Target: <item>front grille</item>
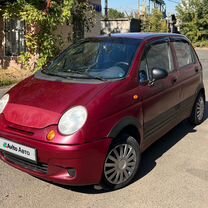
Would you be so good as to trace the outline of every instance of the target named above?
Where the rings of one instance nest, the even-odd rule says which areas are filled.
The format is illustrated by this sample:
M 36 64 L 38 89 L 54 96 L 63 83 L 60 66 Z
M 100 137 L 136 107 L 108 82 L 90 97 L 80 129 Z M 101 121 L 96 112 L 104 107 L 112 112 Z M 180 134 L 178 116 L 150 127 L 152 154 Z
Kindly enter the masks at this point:
M 22 134 L 30 136 L 31 136 L 35 133 L 29 131 L 23 130 L 22 129 L 11 126 L 6 127 L 11 131 L 12 131 Z
M 27 169 L 31 170 L 35 172 L 46 174 L 48 173 L 48 165 L 44 164 L 35 164 L 31 162 L 23 160 L 24 159 L 17 158 L 17 157 L 10 154 L 6 152 L 3 152 L 3 155 L 5 159 L 14 164 L 24 168 Z

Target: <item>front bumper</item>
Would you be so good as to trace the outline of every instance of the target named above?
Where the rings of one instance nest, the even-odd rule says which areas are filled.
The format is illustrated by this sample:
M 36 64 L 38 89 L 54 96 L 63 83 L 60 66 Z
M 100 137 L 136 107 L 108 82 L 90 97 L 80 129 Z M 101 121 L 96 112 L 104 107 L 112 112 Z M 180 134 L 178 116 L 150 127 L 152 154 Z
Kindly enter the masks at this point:
M 15 136 L 2 135 L 2 131 L 0 134 L 1 137 L 26 146 L 37 149 L 38 164 L 33 164 L 26 161 L 13 155 L 10 155 L 2 151 L 0 153 L 0 159 L 12 166 L 22 171 L 39 178 L 56 183 L 66 185 L 87 185 L 98 184 L 101 182 L 104 162 L 111 143 L 113 139 L 107 138 L 103 139 L 95 142 L 81 145 L 57 145 L 38 141 L 26 138 L 14 137 Z M 73 177 L 70 176 L 68 172 L 69 169 L 76 169 L 76 175 Z

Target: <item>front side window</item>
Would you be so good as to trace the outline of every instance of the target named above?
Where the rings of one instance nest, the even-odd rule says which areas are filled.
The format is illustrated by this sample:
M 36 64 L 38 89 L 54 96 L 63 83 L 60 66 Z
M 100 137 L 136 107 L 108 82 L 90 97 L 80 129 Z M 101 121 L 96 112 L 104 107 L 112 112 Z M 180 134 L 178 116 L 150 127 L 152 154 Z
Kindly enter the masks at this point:
M 129 70 L 131 66 L 132 61 L 136 53 L 138 47 L 140 43 L 140 40 L 112 38 L 105 38 L 101 39 L 89 39 L 83 40 L 78 43 L 73 45 L 66 50 L 59 56 L 47 67 L 42 71 L 45 73 L 58 76 L 85 79 L 96 77 L 96 78 L 107 79 L 118 79 L 123 78 L 127 75 Z
M 8 56 L 18 56 L 22 53 L 20 52 L 25 52 L 26 48 L 25 50 L 25 25 L 23 21 L 17 20 L 10 20 L 5 22 L 5 55 Z
M 177 42 L 173 42 L 174 47 L 176 52 L 176 55 L 178 63 L 179 68 L 181 68 L 188 65 L 193 64 L 195 61 L 193 52 L 191 47 L 189 43 L 181 41 L 175 41 Z
M 158 43 L 151 45 L 148 46 L 142 58 L 140 68 L 140 72 L 139 74 L 141 83 L 148 80 L 151 79 L 151 73 L 153 69 L 163 69 L 167 71 L 169 73 L 173 71 L 174 70 L 173 59 L 170 46 L 168 42 L 163 42 L 165 43 Z

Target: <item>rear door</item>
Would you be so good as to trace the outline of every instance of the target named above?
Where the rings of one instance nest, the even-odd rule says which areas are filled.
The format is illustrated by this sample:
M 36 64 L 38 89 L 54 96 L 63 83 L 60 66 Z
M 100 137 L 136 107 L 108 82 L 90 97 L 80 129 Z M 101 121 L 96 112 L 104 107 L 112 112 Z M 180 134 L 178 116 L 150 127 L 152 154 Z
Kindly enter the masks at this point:
M 188 41 L 181 39 L 177 38 L 172 41 L 173 47 L 175 51 L 176 62 L 177 64 L 177 68 L 179 72 L 178 83 L 180 83 L 181 87 L 181 95 L 180 100 L 181 98 L 181 116 L 186 117 L 190 115 L 192 108 L 196 98 L 197 92 L 202 82 L 202 68 L 194 51 L 194 50 Z
M 139 90 L 142 95 L 143 114 L 144 126 L 144 149 L 172 128 L 177 122 L 177 115 L 180 99 L 180 87 L 178 84 L 178 71 L 177 71 L 173 61 L 172 50 L 169 39 L 162 39 L 152 42 L 147 45 L 144 53 L 142 57 L 139 71 L 140 79 L 140 83 Z M 154 81 L 152 79 L 152 70 L 155 68 L 160 68 L 166 70 L 168 73 L 168 77 L 162 80 Z

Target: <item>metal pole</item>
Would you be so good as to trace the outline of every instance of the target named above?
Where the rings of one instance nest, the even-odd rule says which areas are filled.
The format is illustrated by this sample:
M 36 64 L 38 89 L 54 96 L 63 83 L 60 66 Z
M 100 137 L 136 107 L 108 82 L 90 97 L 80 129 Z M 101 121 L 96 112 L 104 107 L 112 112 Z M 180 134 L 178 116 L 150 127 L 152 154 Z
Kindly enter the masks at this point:
M 105 17 L 108 18 L 108 0 L 105 0 Z
M 140 19 L 140 0 L 138 0 L 138 16 Z

